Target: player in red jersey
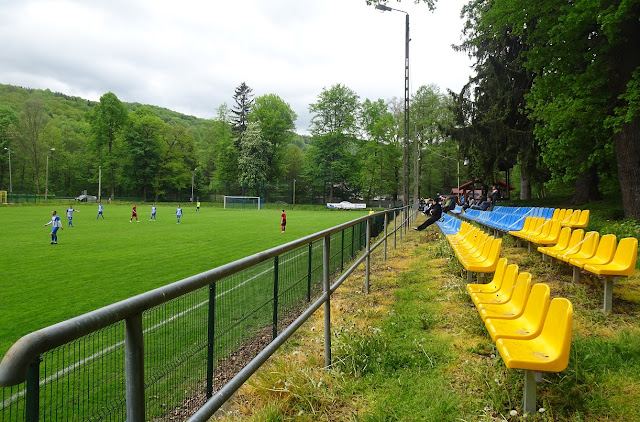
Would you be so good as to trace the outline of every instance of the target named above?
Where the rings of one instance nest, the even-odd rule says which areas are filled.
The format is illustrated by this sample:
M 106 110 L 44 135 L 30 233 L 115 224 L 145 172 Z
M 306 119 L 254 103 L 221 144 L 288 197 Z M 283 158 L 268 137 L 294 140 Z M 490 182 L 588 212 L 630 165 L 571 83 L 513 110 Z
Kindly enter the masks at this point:
M 283 234 L 285 233 L 286 223 L 286 216 L 284 208 L 282 211 L 281 218 L 281 229 Z
M 137 215 L 137 211 L 135 203 L 132 208 L 132 215 L 130 221 L 131 223 L 133 219 L 134 217 L 138 223 L 139 221 Z

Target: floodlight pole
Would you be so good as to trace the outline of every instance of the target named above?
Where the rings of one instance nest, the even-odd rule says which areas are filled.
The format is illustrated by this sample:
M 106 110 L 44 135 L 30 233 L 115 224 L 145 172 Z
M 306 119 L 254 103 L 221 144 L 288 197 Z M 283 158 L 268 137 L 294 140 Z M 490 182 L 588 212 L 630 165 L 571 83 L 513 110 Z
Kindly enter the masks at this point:
M 195 168 L 192 173 L 192 179 L 191 196 L 191 203 L 193 203 L 194 193 L 194 179 L 195 173 L 197 169 L 198 168 Z
M 409 158 L 409 92 L 410 88 L 409 81 L 409 43 L 410 39 L 409 24 L 409 16 L 408 12 L 389 7 L 383 4 L 377 4 L 376 9 L 383 11 L 397 11 L 406 14 L 405 43 L 405 75 L 404 120 L 404 129 L 403 156 L 403 204 L 405 207 L 409 205 L 409 181 L 410 177 Z
M 51 148 L 49 152 L 47 153 L 46 170 L 45 189 L 45 203 L 47 203 L 48 199 L 48 183 L 49 163 L 49 158 L 51 154 L 51 153 L 55 151 L 55 148 Z
M 98 196 L 98 203 L 102 202 L 101 201 L 101 166 L 99 166 L 99 179 Z
M 9 188 L 9 192 L 12 192 L 12 178 L 11 159 L 11 152 L 10 148 L 6 147 L 3 149 L 8 151 L 8 156 L 9 174 L 10 183 Z

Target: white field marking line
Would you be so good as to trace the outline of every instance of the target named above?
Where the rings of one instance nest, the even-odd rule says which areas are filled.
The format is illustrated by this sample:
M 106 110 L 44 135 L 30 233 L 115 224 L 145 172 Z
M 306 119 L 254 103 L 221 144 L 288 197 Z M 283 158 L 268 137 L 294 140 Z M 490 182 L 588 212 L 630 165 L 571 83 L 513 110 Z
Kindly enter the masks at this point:
M 123 345 L 125 341 L 121 341 L 117 343 L 101 350 L 67 367 L 62 369 L 39 382 L 40 385 L 43 385 L 78 368 L 78 367 L 103 355 L 114 349 Z M 210 301 L 206 300 L 174 315 L 144 330 L 144 333 L 154 330 L 207 304 Z M 227 290 L 216 295 L 217 299 L 251 281 L 273 270 L 273 266 L 251 277 L 239 284 Z M 0 409 L 3 409 L 17 399 L 25 394 L 26 389 L 15 394 L 4 401 Z M 288 259 L 282 262 L 283 264 L 304 255 L 307 252 L 303 252 Z M 322 246 L 319 242 L 313 249 L 316 249 Z

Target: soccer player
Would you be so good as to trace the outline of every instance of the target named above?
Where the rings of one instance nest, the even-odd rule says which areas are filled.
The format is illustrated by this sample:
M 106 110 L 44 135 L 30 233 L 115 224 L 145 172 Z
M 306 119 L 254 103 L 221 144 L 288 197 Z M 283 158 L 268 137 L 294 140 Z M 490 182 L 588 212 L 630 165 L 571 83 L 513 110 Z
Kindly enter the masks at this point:
M 51 221 L 43 225 L 45 226 L 45 227 L 51 224 L 52 224 L 51 237 L 51 244 L 57 244 L 57 233 L 58 229 L 63 230 L 60 219 L 57 215 L 57 214 L 56 210 L 52 211 L 52 216 Z
M 196 203 L 196 211 L 198 212 L 200 208 L 200 204 L 199 197 Z
M 283 234 L 285 233 L 286 223 L 286 216 L 284 208 L 282 211 L 281 218 L 281 229 Z
M 99 202 L 98 213 L 96 219 L 98 219 L 101 215 L 103 219 L 104 221 L 103 209 L 104 211 L 104 206 L 100 203 Z
M 74 207 L 69 206 L 69 207 L 66 211 L 66 212 L 68 219 L 68 227 L 73 227 L 72 219 L 73 217 L 73 212 L 78 212 L 80 211 L 73 208 Z
M 132 208 L 132 215 L 130 219 L 130 221 L 131 223 L 134 217 L 138 223 L 139 221 L 137 215 L 137 211 L 135 203 Z
M 175 213 L 177 217 L 177 224 L 180 224 L 180 220 L 182 215 L 182 210 L 179 203 Z
M 157 207 L 153 203 L 151 210 L 151 216 L 149 221 L 156 221 L 156 215 Z

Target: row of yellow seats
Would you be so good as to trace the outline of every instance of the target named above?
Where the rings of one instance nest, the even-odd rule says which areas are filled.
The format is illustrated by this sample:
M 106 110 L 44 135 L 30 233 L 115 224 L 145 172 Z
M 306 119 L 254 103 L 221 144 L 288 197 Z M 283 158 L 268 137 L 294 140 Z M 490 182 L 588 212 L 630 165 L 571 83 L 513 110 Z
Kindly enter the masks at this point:
M 460 262 L 468 272 L 494 272 L 498 263 L 502 239 L 490 235 L 466 222 L 462 222 L 458 233 L 455 234 L 445 235 Z
M 558 243 L 560 232 L 563 227 L 578 228 L 583 228 L 588 225 L 589 215 L 589 210 L 555 209 L 551 219 L 546 219 L 543 217 L 526 217 L 524 224 L 522 229 L 517 231 L 508 231 L 511 235 L 530 242 L 545 245 L 552 245 Z
M 619 276 L 632 276 L 635 270 L 638 248 L 638 238 L 622 238 L 618 244 L 616 235 L 610 234 L 600 236 L 599 232 L 595 231 L 585 233 L 582 229 L 572 230 L 567 227 L 562 229 L 557 243 L 553 246 L 542 246 L 537 249 L 543 254 L 567 263 L 573 266 L 573 283 L 579 282 L 580 268 L 596 275 L 605 277 L 605 293 L 603 309 L 608 313 L 612 307 L 612 284 Z
M 545 284 L 540 283 L 531 285 L 531 275 L 527 273 L 519 273 L 517 264 L 508 265 L 506 258 L 500 258 L 493 280 L 487 284 L 468 284 L 467 289 L 502 357 L 507 368 L 539 371 L 556 372 L 564 370 L 568 364 L 571 341 L 573 309 L 571 302 L 563 298 L 555 298 L 550 301 L 550 288 Z

